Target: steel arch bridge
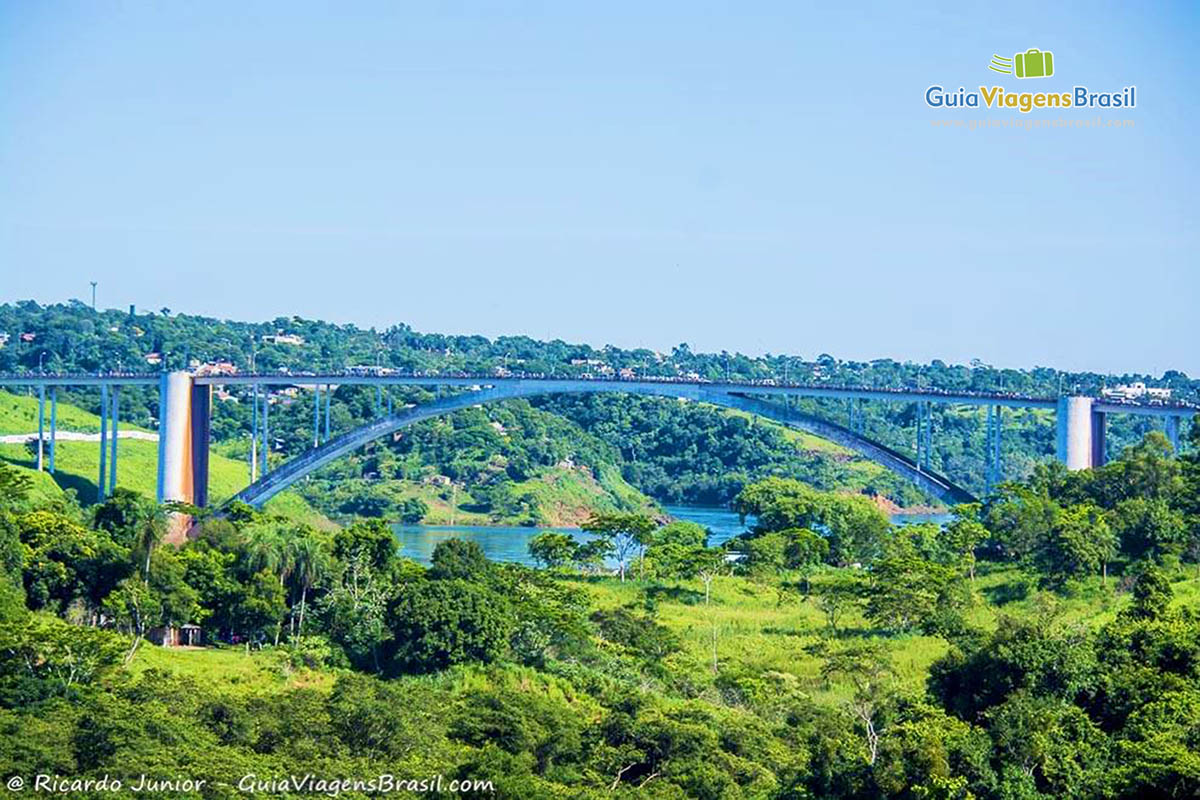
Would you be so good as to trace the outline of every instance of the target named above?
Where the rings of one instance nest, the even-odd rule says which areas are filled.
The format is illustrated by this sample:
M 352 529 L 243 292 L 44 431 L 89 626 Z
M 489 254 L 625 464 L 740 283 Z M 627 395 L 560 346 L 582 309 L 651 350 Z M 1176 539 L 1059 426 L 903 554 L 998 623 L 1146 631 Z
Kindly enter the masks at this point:
M 37 469 L 43 469 L 46 454 L 51 473 L 55 468 L 57 389 L 64 387 L 93 387 L 100 391 L 101 405 L 98 499 L 102 500 L 115 487 L 117 475 L 119 400 L 121 387 L 159 387 L 158 501 L 181 501 L 203 507 L 208 504 L 208 462 L 212 393 L 215 386 L 241 385 L 253 387 L 254 413 L 249 486 L 232 499 L 259 505 L 303 476 L 364 444 L 422 420 L 476 405 L 538 395 L 613 392 L 691 400 L 747 412 L 830 439 L 879 463 L 947 504 L 974 500 L 970 492 L 930 468 L 933 439 L 932 403 L 985 406 L 987 410 L 986 492 L 1003 478 L 1000 448 L 1005 409 L 1041 409 L 1054 413 L 1057 427 L 1057 458 L 1072 470 L 1104 465 L 1107 416 L 1116 413 L 1160 417 L 1170 442 L 1178 449 L 1182 422 L 1195 416 L 1200 408 L 1184 403 L 1141 404 L 1084 396 L 1035 397 L 1010 393 L 743 381 L 684 380 L 664 378 L 605 378 L 499 374 L 401 374 L 387 369 L 323 374 L 192 374 L 187 372 L 84 374 L 0 374 L 0 388 L 26 386 L 38 391 Z M 272 471 L 268 470 L 270 396 L 259 389 L 274 386 L 309 387 L 314 393 L 314 448 Z M 864 436 L 860 403 L 874 400 L 911 403 L 917 408 L 916 459 Z M 375 386 L 377 419 L 333 438 L 330 429 L 330 398 L 335 385 Z M 792 397 L 836 399 L 848 402 L 849 423 L 846 427 L 799 411 L 791 406 Z M 423 386 L 438 389 L 436 401 L 392 413 L 390 394 L 383 414 L 384 388 L 392 386 Z M 47 398 L 50 406 L 48 439 L 45 434 Z M 324 401 L 324 438 L 320 430 L 322 397 Z M 441 395 L 446 387 L 462 390 L 457 394 Z
M 636 395 L 686 399 L 748 412 L 813 434 L 840 444 L 877 462 L 949 505 L 976 500 L 970 492 L 900 453 L 868 438 L 851 429 L 790 408 L 742 393 L 671 384 L 633 383 L 616 389 L 607 382 L 535 380 L 513 382 L 439 398 L 430 403 L 405 409 L 378 419 L 338 436 L 291 460 L 257 480 L 230 500 L 258 506 L 303 477 L 370 442 L 421 421 L 470 407 L 512 399 L 551 394 L 624 391 Z

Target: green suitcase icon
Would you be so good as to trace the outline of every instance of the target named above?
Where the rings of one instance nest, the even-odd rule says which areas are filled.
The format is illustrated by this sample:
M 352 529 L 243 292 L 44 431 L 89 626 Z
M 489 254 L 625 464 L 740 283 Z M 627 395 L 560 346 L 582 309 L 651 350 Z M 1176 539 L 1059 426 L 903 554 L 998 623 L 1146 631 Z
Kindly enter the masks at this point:
M 1034 47 L 1023 53 L 1015 54 L 1015 73 L 1017 78 L 1036 78 L 1052 76 L 1054 71 L 1053 62 L 1053 54 L 1049 51 L 1040 51 Z

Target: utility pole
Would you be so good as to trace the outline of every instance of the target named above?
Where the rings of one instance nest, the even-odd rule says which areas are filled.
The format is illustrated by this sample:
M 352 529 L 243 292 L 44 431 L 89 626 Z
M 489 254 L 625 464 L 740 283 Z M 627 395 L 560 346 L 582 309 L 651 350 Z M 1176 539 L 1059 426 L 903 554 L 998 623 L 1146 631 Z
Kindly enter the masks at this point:
M 96 293 L 97 281 L 90 281 L 90 283 L 92 294 L 92 300 L 91 302 L 92 310 L 95 311 L 96 305 Z

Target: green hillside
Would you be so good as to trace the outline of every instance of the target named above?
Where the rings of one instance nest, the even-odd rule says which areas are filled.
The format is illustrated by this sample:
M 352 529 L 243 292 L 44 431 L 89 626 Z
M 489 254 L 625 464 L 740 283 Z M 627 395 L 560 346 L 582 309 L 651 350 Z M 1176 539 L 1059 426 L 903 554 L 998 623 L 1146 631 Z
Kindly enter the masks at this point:
M 431 524 L 576 526 L 595 512 L 622 510 L 661 514 L 656 504 L 625 478 L 620 451 L 567 420 L 533 407 L 525 400 L 471 408 L 413 425 L 394 435 L 371 443 L 323 469 L 297 488 L 313 506 L 330 515 L 383 517 L 389 519 L 420 518 Z M 288 445 L 299 449 L 301 437 L 310 430 L 310 412 L 301 404 L 282 406 L 271 414 Z M 222 452 L 235 458 L 244 457 L 244 440 L 222 446 Z M 349 406 L 357 400 L 352 386 L 338 392 Z
M 903 501 L 906 506 L 920 501 L 920 492 L 881 464 L 827 439 L 758 417 L 754 419 L 755 424 L 775 429 L 783 440 L 794 447 L 799 454 L 816 462 L 820 467 L 813 472 L 825 469 L 832 475 L 818 479 L 809 478 L 814 485 L 824 484 L 829 488 L 860 492 L 867 491 L 876 492 L 892 500 Z M 742 411 L 722 409 L 722 413 L 751 420 L 752 415 Z

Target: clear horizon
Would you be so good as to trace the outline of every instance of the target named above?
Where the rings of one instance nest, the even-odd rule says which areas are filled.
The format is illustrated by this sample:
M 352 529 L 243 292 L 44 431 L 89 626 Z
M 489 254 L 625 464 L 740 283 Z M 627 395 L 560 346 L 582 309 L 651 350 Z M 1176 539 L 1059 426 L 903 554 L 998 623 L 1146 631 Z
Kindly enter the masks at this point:
M 598 10 L 517 5 L 418 10 L 367 2 L 340 13 L 305 3 L 187 7 L 47 2 L 0 8 L 0 302 L 90 300 L 89 280 L 99 281 L 97 307 L 161 309 L 246 321 L 295 316 L 380 328 L 403 321 L 419 331 L 532 338 L 665 351 L 685 341 L 695 350 L 952 363 L 1115 373 L 1200 372 L 1194 146 L 1197 6 L 1178 3 L 1142 10 L 1113 4 L 987 9 L 862 9 L 614 4 Z M 1138 88 L 1137 108 L 1099 115 L 1134 119 L 1133 129 L 960 130 L 931 128 L 935 118 L 1054 119 L 1061 112 L 934 111 L 923 100 L 932 84 L 1025 91 Z M 1055 75 L 1043 84 L 988 72 L 988 58 L 1032 48 L 1054 51 Z

